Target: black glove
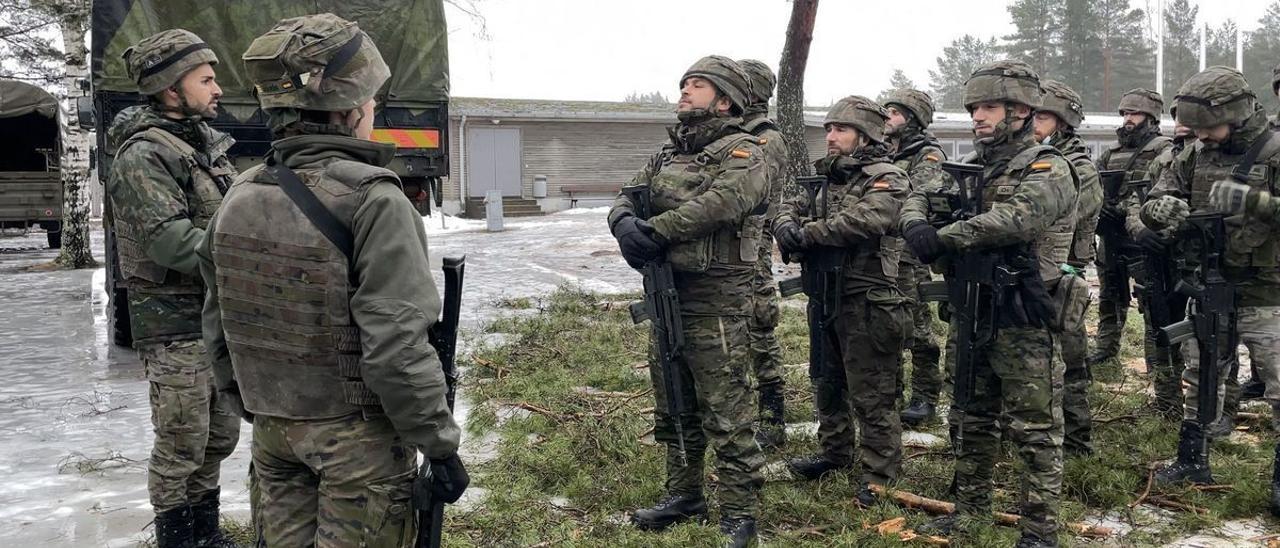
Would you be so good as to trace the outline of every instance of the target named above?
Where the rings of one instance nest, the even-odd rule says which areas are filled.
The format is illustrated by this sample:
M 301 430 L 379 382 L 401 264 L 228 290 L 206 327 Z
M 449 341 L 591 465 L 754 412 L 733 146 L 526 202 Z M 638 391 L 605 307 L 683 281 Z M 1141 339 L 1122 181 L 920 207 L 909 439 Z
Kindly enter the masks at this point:
M 1160 235 L 1156 232 L 1148 228 L 1143 228 L 1136 238 L 1136 243 L 1145 251 L 1149 253 L 1160 254 L 1167 252 L 1168 248 L 1168 242 Z
M 801 251 L 806 247 L 803 235 L 798 225 L 794 222 L 786 222 L 774 228 L 774 236 L 780 249 L 784 255 Z
M 465 491 L 469 484 L 469 477 L 457 453 L 443 459 L 432 459 L 424 463 L 413 485 L 413 500 L 416 508 L 425 509 L 429 503 L 437 502 L 447 504 L 451 504 L 457 501 Z
M 1100 210 L 1099 225 L 1105 227 L 1114 229 L 1123 227 L 1127 216 L 1127 211 L 1119 206 L 1115 205 L 1104 204 Z
M 614 226 L 613 233 L 618 242 L 621 253 L 631 268 L 641 268 L 646 262 L 655 260 L 660 257 L 663 247 L 661 243 L 653 237 L 654 230 L 651 224 L 646 221 L 640 220 L 634 216 L 628 215 L 619 220 Z
M 907 227 L 903 232 L 903 236 L 911 252 L 922 262 L 927 264 L 933 262 L 946 253 L 947 249 L 939 238 L 935 228 L 924 222 L 916 222 Z

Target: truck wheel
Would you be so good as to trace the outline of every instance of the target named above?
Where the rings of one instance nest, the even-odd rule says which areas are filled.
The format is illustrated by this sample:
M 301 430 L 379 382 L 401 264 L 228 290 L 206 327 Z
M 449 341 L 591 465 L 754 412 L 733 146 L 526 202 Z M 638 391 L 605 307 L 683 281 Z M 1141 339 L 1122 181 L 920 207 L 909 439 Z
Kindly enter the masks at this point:
M 42 223 L 43 227 L 46 231 L 48 247 L 51 249 L 60 249 L 62 245 L 62 240 L 61 221 L 54 221 L 47 223 Z

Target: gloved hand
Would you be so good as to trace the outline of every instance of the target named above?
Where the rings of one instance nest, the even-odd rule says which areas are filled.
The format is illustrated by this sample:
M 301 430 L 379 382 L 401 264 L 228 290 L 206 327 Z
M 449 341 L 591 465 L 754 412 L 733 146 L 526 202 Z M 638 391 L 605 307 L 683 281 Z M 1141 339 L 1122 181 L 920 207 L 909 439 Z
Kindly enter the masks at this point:
M 413 485 L 413 500 L 416 508 L 426 508 L 428 502 L 438 502 L 446 504 L 451 504 L 457 501 L 465 491 L 469 484 L 469 477 L 461 460 L 456 453 L 444 459 L 431 459 L 424 463 Z
M 1176 228 L 1186 219 L 1190 212 L 1189 205 L 1184 200 L 1168 195 L 1163 195 L 1144 204 L 1142 210 L 1142 221 L 1153 229 Z
M 1125 222 L 1127 215 L 1127 211 L 1123 208 L 1117 205 L 1104 204 L 1100 210 L 1099 225 L 1110 228 L 1122 228 Z
M 614 226 L 613 233 L 618 242 L 621 253 L 631 268 L 639 268 L 649 261 L 655 260 L 661 256 L 663 246 L 654 236 L 654 230 L 651 224 L 632 215 L 628 215 L 619 220 Z
M 1145 227 L 1136 237 L 1135 241 L 1145 252 L 1156 254 L 1164 254 L 1168 249 L 1168 240 L 1158 232 Z
M 915 222 L 904 229 L 903 236 L 911 252 L 922 262 L 927 264 L 935 261 L 946 253 L 947 249 L 938 237 L 937 229 L 924 222 Z
M 774 236 L 781 251 L 785 255 L 801 251 L 807 246 L 802 232 L 799 226 L 793 221 L 788 221 L 774 227 Z
M 1214 183 L 1210 191 L 1209 202 L 1210 206 L 1218 211 L 1229 215 L 1250 214 L 1257 214 L 1269 208 L 1272 197 L 1267 191 L 1234 181 L 1225 180 Z

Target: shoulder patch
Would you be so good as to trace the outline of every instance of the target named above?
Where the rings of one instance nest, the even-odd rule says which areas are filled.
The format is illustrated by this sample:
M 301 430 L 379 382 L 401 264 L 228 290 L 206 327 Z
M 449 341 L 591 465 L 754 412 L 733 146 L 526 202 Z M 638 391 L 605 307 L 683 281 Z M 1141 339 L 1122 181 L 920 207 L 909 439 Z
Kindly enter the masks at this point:
M 882 190 L 892 188 L 889 182 L 882 179 L 874 182 L 871 186 L 872 189 L 878 189 Z
M 759 144 L 762 146 L 766 145 L 769 141 L 767 138 L 761 137 L 759 139 Z
M 751 157 L 751 153 L 748 151 L 740 149 L 736 149 L 731 152 L 732 157 L 745 159 Z
M 1052 163 L 1047 161 L 1039 161 L 1031 164 L 1030 169 L 1038 171 L 1050 169 L 1052 167 Z
M 926 154 L 924 159 L 929 161 L 936 162 L 940 162 L 943 160 L 939 154 L 933 152 Z

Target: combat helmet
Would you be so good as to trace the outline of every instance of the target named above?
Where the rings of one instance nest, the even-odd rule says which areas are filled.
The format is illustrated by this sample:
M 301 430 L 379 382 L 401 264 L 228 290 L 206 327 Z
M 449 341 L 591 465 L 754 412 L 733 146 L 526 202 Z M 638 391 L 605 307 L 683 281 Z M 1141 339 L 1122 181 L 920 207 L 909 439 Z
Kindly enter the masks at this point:
M 1079 94 L 1063 83 L 1055 80 L 1043 80 L 1042 85 L 1044 92 L 1041 106 L 1039 110 L 1052 113 L 1073 129 L 1079 126 L 1083 120 L 1082 100 Z
M 1249 87 L 1242 73 L 1234 69 L 1223 66 L 1213 66 L 1191 77 L 1179 89 L 1175 97 L 1178 119 L 1181 124 L 1191 128 L 1207 128 L 1222 124 L 1239 124 L 1256 112 L 1256 97 Z
M 1164 109 L 1163 96 L 1158 92 L 1143 88 L 1136 88 L 1124 93 L 1117 109 L 1122 116 L 1126 111 L 1139 112 L 1149 115 L 1155 120 L 1159 120 Z
M 690 77 L 701 77 L 711 82 L 721 94 L 728 98 L 738 112 L 742 112 L 750 104 L 751 90 L 751 80 L 749 76 L 737 62 L 727 57 L 716 55 L 710 55 L 697 60 L 684 74 L 679 81 L 681 88 Z
M 390 71 L 371 38 L 354 23 L 329 13 L 282 19 L 270 30 L 253 41 L 242 56 L 248 74 L 254 85 L 259 102 L 264 109 L 283 108 L 321 111 L 344 112 L 360 107 L 373 97 L 390 76 Z
M 763 62 L 752 59 L 744 59 L 737 62 L 749 78 L 750 86 L 749 100 L 751 104 L 757 104 L 766 103 L 772 98 L 777 80 L 773 71 Z
M 925 92 L 913 89 L 896 89 L 891 92 L 883 103 L 886 107 L 890 105 L 896 105 L 909 111 L 918 122 L 922 128 L 927 128 L 933 121 L 934 108 L 932 98 Z
M 823 122 L 824 127 L 830 124 L 839 124 L 852 126 L 871 140 L 877 143 L 883 143 L 885 139 L 885 123 L 888 119 L 888 113 L 881 105 L 864 97 L 855 95 L 846 97 L 836 102 L 829 110 Z
M 1000 60 L 978 69 L 966 80 L 963 95 L 963 103 L 966 109 L 972 110 L 974 104 L 985 102 L 1008 102 L 1024 104 L 1034 109 L 1041 107 L 1042 93 L 1039 76 L 1030 66 L 1023 62 L 1014 60 Z
M 137 84 L 139 93 L 146 96 L 154 95 L 175 84 L 190 70 L 207 63 L 212 65 L 218 62 L 217 56 L 201 38 L 192 32 L 182 29 L 169 29 L 150 36 L 124 51 L 122 55 L 129 75 Z

